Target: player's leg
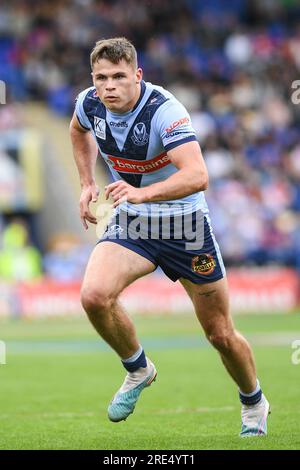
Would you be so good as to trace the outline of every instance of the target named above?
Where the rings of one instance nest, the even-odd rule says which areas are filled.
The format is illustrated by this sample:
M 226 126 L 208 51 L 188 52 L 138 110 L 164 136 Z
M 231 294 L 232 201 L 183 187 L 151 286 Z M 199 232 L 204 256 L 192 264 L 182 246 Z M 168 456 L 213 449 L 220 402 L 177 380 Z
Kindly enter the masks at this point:
M 188 293 L 194 305 L 195 311 L 209 341 L 218 351 L 227 370 L 239 387 L 240 393 L 240 398 L 243 404 L 242 414 L 243 422 L 243 426 L 241 435 L 253 435 L 266 434 L 266 420 L 269 410 L 269 405 L 262 393 L 256 377 L 256 372 L 254 359 L 252 351 L 247 341 L 234 327 L 229 308 L 228 291 L 226 277 L 214 282 L 203 284 L 196 284 L 184 279 L 179 279 Z
M 256 385 L 256 373 L 253 355 L 249 345 L 245 338 L 235 330 L 229 310 L 228 291 L 226 277 L 215 282 L 204 284 L 196 284 L 184 279 L 179 280 L 185 288 L 194 304 L 196 314 L 201 324 L 210 343 L 219 351 L 222 360 L 229 373 L 244 393 L 251 393 Z
M 105 341 L 118 353 L 128 373 L 123 384 L 110 405 L 108 410 L 109 418 L 113 421 L 119 421 L 127 418 L 129 414 L 133 412 L 135 405 L 141 391 L 155 379 L 156 371 L 154 366 L 145 354 L 138 341 L 133 323 L 124 310 L 117 298 L 124 288 L 140 277 L 152 272 L 155 268 L 155 264 L 148 259 L 133 251 L 117 243 L 105 241 L 96 246 L 90 258 L 86 271 L 82 287 L 81 296 L 82 304 L 92 324 Z
M 119 355 L 122 359 L 126 359 L 136 352 L 139 345 L 134 326 L 130 318 L 128 317 L 118 299 L 119 295 L 123 290 L 127 286 L 137 279 L 151 272 L 155 269 L 155 265 L 150 261 L 139 254 L 124 247 L 116 243 L 107 241 L 99 243 L 94 249 L 86 269 L 81 291 L 81 298 L 82 304 L 91 322 L 97 331 L 103 338 Z

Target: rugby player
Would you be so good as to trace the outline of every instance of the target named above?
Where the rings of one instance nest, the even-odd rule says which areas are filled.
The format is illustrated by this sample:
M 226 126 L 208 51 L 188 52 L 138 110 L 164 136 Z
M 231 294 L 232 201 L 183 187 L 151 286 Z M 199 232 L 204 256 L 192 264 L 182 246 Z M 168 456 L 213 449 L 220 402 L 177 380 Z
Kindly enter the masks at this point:
M 89 209 L 90 202 L 97 202 L 99 191 L 95 179 L 95 167 L 98 151 L 110 168 L 114 181 L 105 188 L 106 198 L 112 198 L 115 212 L 105 232 L 92 252 L 82 285 L 81 298 L 82 304 L 91 322 L 101 337 L 115 350 L 127 372 L 125 380 L 107 408 L 109 419 L 114 422 L 125 420 L 133 411 L 142 390 L 154 381 L 157 373 L 154 365 L 146 355 L 139 341 L 132 321 L 126 314 L 119 301 L 119 296 L 123 289 L 139 278 L 154 271 L 159 266 L 172 281 L 179 280 L 192 300 L 197 317 L 208 339 L 220 354 L 223 364 L 238 387 L 242 410 L 242 436 L 266 435 L 269 404 L 262 392 L 257 378 L 253 354 L 247 341 L 234 327 L 229 308 L 226 274 L 219 248 L 212 231 L 204 192 L 208 186 L 208 174 L 188 112 L 174 96 L 163 88 L 144 81 L 142 69 L 138 66 L 136 50 L 126 38 L 111 38 L 97 42 L 90 55 L 93 86 L 79 93 L 70 126 L 71 138 L 82 189 L 80 200 L 80 217 L 85 228 L 98 222 Z M 188 244 L 190 237 L 183 233 L 178 237 L 178 221 L 188 217 L 191 233 L 202 234 L 202 243 Z M 149 220 L 156 227 L 154 231 L 144 224 L 143 236 L 136 236 L 136 231 L 130 228 L 136 220 Z M 167 223 L 170 236 L 163 235 Z

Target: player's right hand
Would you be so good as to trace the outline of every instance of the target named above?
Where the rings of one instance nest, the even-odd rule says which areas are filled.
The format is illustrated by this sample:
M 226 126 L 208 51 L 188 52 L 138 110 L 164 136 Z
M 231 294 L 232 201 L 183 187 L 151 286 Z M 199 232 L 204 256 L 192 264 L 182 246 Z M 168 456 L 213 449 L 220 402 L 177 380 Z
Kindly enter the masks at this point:
M 91 212 L 89 206 L 90 202 L 97 202 L 99 194 L 99 189 L 97 185 L 93 183 L 93 184 L 87 186 L 83 186 L 80 198 L 79 207 L 80 205 L 80 217 L 83 225 L 86 230 L 88 229 L 87 221 L 93 224 L 97 224 L 97 220 L 95 216 Z

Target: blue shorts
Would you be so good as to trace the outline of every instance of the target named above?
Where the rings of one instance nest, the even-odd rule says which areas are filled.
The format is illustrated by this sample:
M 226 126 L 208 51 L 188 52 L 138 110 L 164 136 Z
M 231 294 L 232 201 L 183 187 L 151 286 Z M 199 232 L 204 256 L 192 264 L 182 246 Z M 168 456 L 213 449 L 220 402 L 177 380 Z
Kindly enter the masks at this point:
M 212 232 L 208 217 L 198 211 L 188 216 L 154 217 L 154 218 L 129 215 L 124 211 L 119 211 L 110 221 L 103 235 L 98 243 L 105 241 L 110 241 L 123 246 L 139 254 L 152 262 L 156 267 L 160 266 L 166 275 L 174 282 L 180 278 L 184 278 L 198 284 L 217 281 L 225 276 L 225 269 L 218 245 Z

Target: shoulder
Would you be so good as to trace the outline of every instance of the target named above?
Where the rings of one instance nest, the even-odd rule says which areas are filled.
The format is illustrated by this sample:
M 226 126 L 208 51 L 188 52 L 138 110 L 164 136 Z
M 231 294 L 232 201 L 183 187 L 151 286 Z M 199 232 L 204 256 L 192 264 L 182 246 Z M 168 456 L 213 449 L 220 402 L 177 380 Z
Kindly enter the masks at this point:
M 159 118 L 165 116 L 169 117 L 173 113 L 183 113 L 181 112 L 187 113 L 186 109 L 180 101 L 170 92 L 164 88 L 160 86 L 156 85 L 152 85 L 153 89 L 153 93 L 160 101 L 161 106 L 160 106 L 157 114 Z
M 173 94 L 171 93 L 166 89 L 161 86 L 147 82 L 146 85 L 150 87 L 157 96 L 161 96 L 168 100 L 173 99 L 175 98 Z
M 164 128 L 168 128 L 176 123 L 176 125 L 181 124 L 190 124 L 191 120 L 188 112 L 181 102 L 177 100 L 175 96 L 171 93 L 163 88 L 158 86 L 153 86 L 153 92 L 157 94 L 160 103 L 155 114 L 155 121 L 154 123 L 157 129 L 161 130 Z
M 169 121 L 172 117 L 172 115 L 180 116 L 187 113 L 183 105 L 176 99 L 174 95 L 164 88 L 160 86 L 153 84 L 149 82 L 146 82 L 147 91 L 148 95 L 146 106 L 147 108 L 151 107 L 151 113 L 153 117 L 153 125 L 159 127 L 164 122 Z
M 75 99 L 76 105 L 80 105 L 85 107 L 87 105 L 88 107 L 91 106 L 95 105 L 96 103 L 99 104 L 99 99 L 96 93 L 96 90 L 94 86 L 87 88 L 79 93 Z

